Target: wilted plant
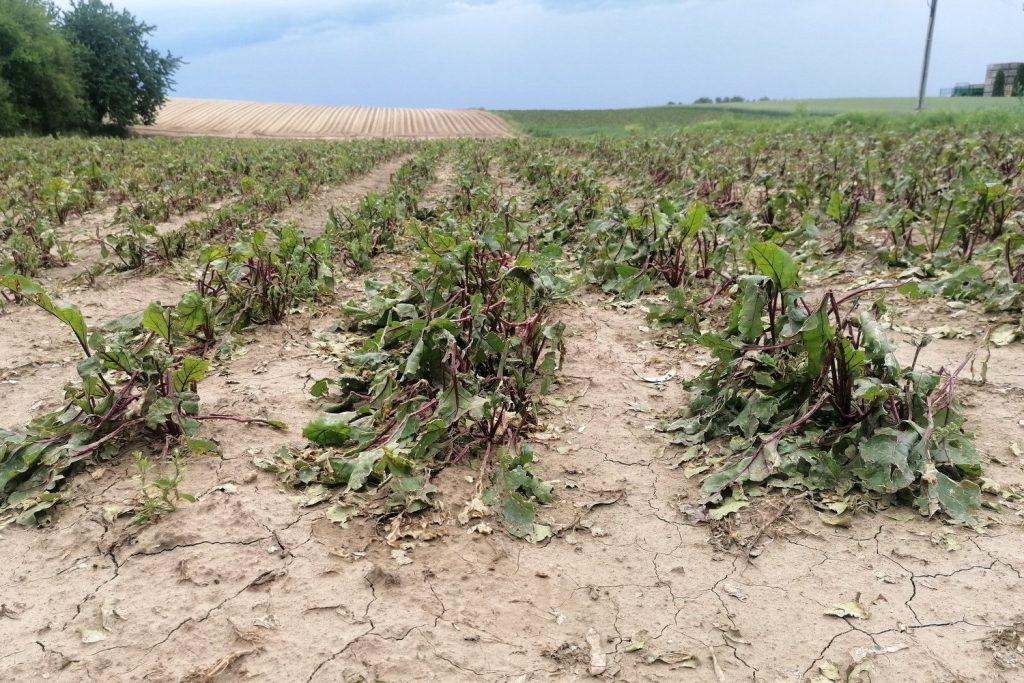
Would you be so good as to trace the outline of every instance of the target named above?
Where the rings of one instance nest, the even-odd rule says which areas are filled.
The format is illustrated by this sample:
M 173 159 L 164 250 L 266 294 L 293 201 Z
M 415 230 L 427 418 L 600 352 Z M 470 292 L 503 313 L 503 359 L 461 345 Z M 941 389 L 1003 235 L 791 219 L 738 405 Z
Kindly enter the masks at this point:
M 972 523 L 981 492 L 976 480 L 981 464 L 954 398 L 957 371 L 930 372 L 900 365 L 872 312 L 853 312 L 850 305 L 877 288 L 868 287 L 839 296 L 829 291 L 817 305 L 808 305 L 797 288 L 798 270 L 793 258 L 771 243 L 757 243 L 748 252 L 757 274 L 740 278 L 729 322 L 721 331 L 705 333 L 698 341 L 713 352 L 716 362 L 692 382 L 688 416 L 664 426 L 682 444 L 716 442 L 721 455 L 710 458 L 715 470 L 701 485 L 713 504 L 737 505 L 752 487 L 804 488 L 831 502 L 848 496 L 866 500 L 881 496 L 907 501 L 928 515 L 940 511 L 957 522 Z

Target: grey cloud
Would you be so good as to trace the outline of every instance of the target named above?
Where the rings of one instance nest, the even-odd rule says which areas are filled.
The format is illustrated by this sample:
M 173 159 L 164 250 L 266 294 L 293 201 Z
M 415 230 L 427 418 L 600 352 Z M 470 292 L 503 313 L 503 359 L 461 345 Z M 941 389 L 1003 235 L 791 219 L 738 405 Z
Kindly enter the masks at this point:
M 289 101 L 418 106 L 557 107 L 600 107 L 654 104 L 720 95 L 791 97 L 890 96 L 914 94 L 924 37 L 926 6 L 921 0 L 595 0 L 441 0 L 437 2 L 402 0 L 295 0 L 287 6 L 260 0 L 202 3 L 198 0 L 127 0 L 128 9 L 159 27 L 155 42 L 190 61 L 177 78 L 180 95 Z M 1024 60 L 1019 38 L 1024 18 L 1016 1 L 976 0 L 970 3 L 942 3 L 937 31 L 931 92 L 955 82 L 980 79 L 987 62 Z

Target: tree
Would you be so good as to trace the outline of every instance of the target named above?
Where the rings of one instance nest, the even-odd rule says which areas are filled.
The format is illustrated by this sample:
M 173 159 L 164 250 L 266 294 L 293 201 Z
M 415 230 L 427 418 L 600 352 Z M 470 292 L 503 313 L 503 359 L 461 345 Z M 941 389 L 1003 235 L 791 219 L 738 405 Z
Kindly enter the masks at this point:
M 1024 66 L 1018 66 L 1012 88 L 1012 97 L 1024 97 Z
M 149 47 L 146 39 L 155 28 L 141 22 L 127 11 L 118 11 L 111 5 L 98 0 L 72 0 L 71 9 L 62 15 L 60 28 L 79 52 L 85 95 L 93 124 L 100 127 L 106 120 L 120 128 L 138 124 L 152 124 L 174 83 L 173 76 L 183 61 L 169 52 L 164 55 Z
M 1001 97 L 1005 96 L 1006 78 L 1005 72 L 1001 69 L 995 74 L 993 88 L 993 97 Z
M 700 97 L 693 103 L 698 105 L 703 104 L 712 104 L 713 100 L 709 97 Z
M 82 126 L 85 120 L 85 108 L 71 47 L 65 39 L 51 24 L 55 16 L 49 5 L 36 0 L 0 0 L 0 135 L 28 132 L 49 134 Z

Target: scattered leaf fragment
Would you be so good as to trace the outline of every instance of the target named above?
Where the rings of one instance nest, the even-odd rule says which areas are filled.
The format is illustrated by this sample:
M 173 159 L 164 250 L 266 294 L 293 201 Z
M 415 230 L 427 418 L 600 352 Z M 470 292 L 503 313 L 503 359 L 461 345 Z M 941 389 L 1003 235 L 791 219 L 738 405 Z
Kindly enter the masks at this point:
M 341 503 L 336 503 L 327 511 L 326 516 L 330 521 L 338 524 L 344 528 L 349 520 L 359 515 L 358 509 L 354 506 Z
M 80 629 L 81 641 L 84 644 L 90 644 L 100 642 L 106 640 L 106 635 L 102 630 L 83 628 Z
M 994 329 L 990 337 L 991 342 L 998 347 L 1003 347 L 1009 345 L 1017 338 L 1018 330 L 1016 326 L 1008 324 L 1003 324 Z
M 458 514 L 457 518 L 460 524 L 464 526 L 469 524 L 471 520 L 484 518 L 490 514 L 490 508 L 477 496 L 466 503 L 462 511 Z
M 835 605 L 824 612 L 825 615 L 834 616 L 841 618 L 851 617 L 862 620 L 868 619 L 869 615 L 865 609 L 860 603 L 860 595 L 859 593 L 853 601 Z
M 624 652 L 628 653 L 633 653 L 641 651 L 645 648 L 646 644 L 644 641 L 640 640 L 641 641 L 633 641 L 626 645 Z
M 827 525 L 839 527 L 849 527 L 851 524 L 851 517 L 847 515 L 835 515 L 822 512 L 818 514 L 821 522 Z
M 111 631 L 114 624 L 117 620 L 125 621 L 126 617 L 118 610 L 118 599 L 110 598 L 101 605 L 101 624 L 103 629 L 107 631 Z
M 526 538 L 530 543 L 537 544 L 549 539 L 552 535 L 552 531 L 551 526 L 534 523 L 532 533 Z
M 667 652 L 654 655 L 650 655 L 644 660 L 646 664 L 650 665 L 660 663 L 694 669 L 698 667 L 699 661 L 694 655 L 683 652 Z
M 726 683 L 727 680 L 723 671 L 720 666 L 715 652 L 714 647 L 709 647 L 712 665 L 716 677 L 719 683 Z
M 826 659 L 819 667 L 820 676 L 816 678 L 815 683 L 819 681 L 835 681 L 837 682 L 841 680 L 841 675 L 836 665 Z
M 594 676 L 598 676 L 604 673 L 607 668 L 607 657 L 602 647 L 601 638 L 595 629 L 592 627 L 587 630 L 586 641 L 590 649 L 589 668 L 590 675 Z
M 708 518 L 714 521 L 719 521 L 723 519 L 727 516 L 736 512 L 750 505 L 750 501 L 737 499 L 731 497 L 724 499 L 719 506 L 708 510 Z
M 645 376 L 641 375 L 634 370 L 634 373 L 642 382 L 654 384 L 659 384 L 667 382 L 674 378 L 677 372 L 673 369 L 664 374 L 655 376 Z
M 413 563 L 412 559 L 408 557 L 405 550 L 396 549 L 391 551 L 391 556 L 394 561 L 399 565 L 408 565 Z
M 735 585 L 728 583 L 722 583 L 722 589 L 725 593 L 742 602 L 748 599 L 747 595 Z

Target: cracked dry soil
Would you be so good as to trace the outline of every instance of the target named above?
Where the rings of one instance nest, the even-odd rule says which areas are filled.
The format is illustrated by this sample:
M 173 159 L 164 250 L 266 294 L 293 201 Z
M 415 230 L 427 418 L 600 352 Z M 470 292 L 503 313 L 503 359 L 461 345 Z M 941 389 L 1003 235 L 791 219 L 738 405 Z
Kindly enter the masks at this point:
M 110 507 L 135 499 L 130 470 L 123 463 L 76 478 L 66 507 L 49 530 L 4 529 L 5 584 L 0 585 L 0 670 L 5 680 L 104 681 L 471 681 L 573 681 L 591 676 L 590 633 L 607 660 L 604 678 L 628 681 L 799 681 L 814 677 L 826 660 L 842 670 L 871 652 L 872 681 L 1020 681 L 1019 661 L 991 636 L 1020 620 L 1022 533 L 1018 525 L 994 526 L 985 535 L 909 517 L 904 510 L 858 515 L 850 528 L 824 527 L 801 500 L 759 542 L 751 560 L 723 540 L 745 534 L 742 525 L 694 525 L 697 484 L 681 475 L 653 424 L 683 400 L 681 382 L 649 384 L 637 378 L 676 369 L 684 376 L 697 372 L 692 352 L 659 348 L 638 311 L 612 308 L 591 293 L 561 313 L 570 331 L 562 384 L 548 403 L 547 430 L 536 441 L 545 476 L 560 480 L 558 502 L 546 511 L 558 537 L 537 547 L 497 534 L 469 533 L 453 519 L 473 491 L 471 468 L 450 468 L 438 477 L 444 523 L 397 559 L 369 523 L 353 521 L 345 529 L 326 521 L 320 508 L 300 509 L 273 476 L 253 469 L 251 457 L 299 439 L 298 429 L 315 411 L 302 385 L 333 368 L 310 348 L 329 320 L 297 317 L 252 339 L 244 356 L 222 366 L 202 385 L 203 399 L 219 412 L 282 417 L 294 429 L 280 433 L 220 422 L 208 430 L 223 446 L 222 456 L 191 459 L 184 489 L 199 496 L 198 502 L 140 530 L 110 519 Z M 859 597 L 870 616 L 865 620 L 825 616 L 824 610 Z

